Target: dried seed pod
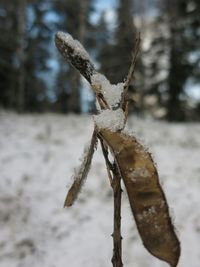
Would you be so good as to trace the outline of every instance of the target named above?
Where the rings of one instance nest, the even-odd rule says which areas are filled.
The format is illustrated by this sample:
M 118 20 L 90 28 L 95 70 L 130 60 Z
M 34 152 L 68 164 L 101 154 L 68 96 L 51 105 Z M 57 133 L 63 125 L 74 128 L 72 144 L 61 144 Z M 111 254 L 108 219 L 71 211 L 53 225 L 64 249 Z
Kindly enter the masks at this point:
M 173 267 L 177 265 L 180 253 L 180 246 L 173 227 L 169 214 L 168 207 L 165 196 L 159 183 L 157 170 L 151 156 L 137 140 L 133 137 L 131 137 L 121 132 L 113 132 L 104 129 L 98 132 L 108 145 L 114 155 L 116 161 L 122 178 L 125 184 L 133 214 L 134 215 L 138 230 L 144 245 L 149 252 L 156 257 L 169 263 Z
M 89 145 L 90 146 L 86 147 L 84 152 L 81 165 L 77 168 L 75 173 L 74 176 L 74 181 L 68 192 L 64 203 L 64 207 L 68 207 L 72 206 L 78 195 L 87 177 L 92 161 L 93 155 L 95 151 L 97 144 L 97 136 L 95 131 L 94 131 Z

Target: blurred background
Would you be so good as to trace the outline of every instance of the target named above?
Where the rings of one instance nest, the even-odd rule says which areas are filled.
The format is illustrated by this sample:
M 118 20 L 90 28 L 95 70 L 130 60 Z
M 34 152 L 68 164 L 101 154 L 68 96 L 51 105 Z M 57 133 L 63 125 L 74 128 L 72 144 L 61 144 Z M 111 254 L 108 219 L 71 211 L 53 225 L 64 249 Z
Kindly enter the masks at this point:
M 76 203 L 70 209 L 63 209 L 64 198 L 73 180 L 74 168 L 79 165 L 84 145 L 89 141 L 94 127 L 91 113 L 95 113 L 95 100 L 88 84 L 58 53 L 54 44 L 54 36 L 57 31 L 69 32 L 75 38 L 81 41 L 89 53 L 97 69 L 107 76 L 113 83 L 121 82 L 126 78 L 137 33 L 141 33 L 141 50 L 139 54 L 133 79 L 129 88 L 130 112 L 127 128 L 150 150 L 157 165 L 161 183 L 169 204 L 171 216 L 181 243 L 181 257 L 178 267 L 199 267 L 200 257 L 200 179 L 200 48 L 200 0 L 39 0 L 0 0 L 0 267 L 82 267 L 102 267 L 111 266 L 113 221 L 113 198 L 102 153 L 98 145 L 88 178 Z M 168 265 L 150 255 L 143 246 L 129 206 L 126 191 L 123 187 L 122 210 L 123 261 L 125 267 L 167 267 Z
M 72 67 L 65 63 L 56 50 L 54 43 L 54 34 L 59 30 L 68 32 L 82 42 L 96 64 L 97 69 L 104 73 L 114 84 L 126 78 L 137 33 L 141 32 L 141 51 L 138 59 L 134 78 L 130 87 L 130 97 L 134 102 L 131 111 L 143 116 L 147 114 L 157 118 L 162 118 L 171 121 L 195 121 L 200 119 L 200 2 L 196 0 L 123 0 L 87 0 L 83 1 L 75 0 L 40 0 L 15 0 L 11 1 L 0 0 L 0 104 L 1 108 L 21 112 L 33 112 L 86 113 L 95 111 L 94 97 L 90 91 L 87 84 Z

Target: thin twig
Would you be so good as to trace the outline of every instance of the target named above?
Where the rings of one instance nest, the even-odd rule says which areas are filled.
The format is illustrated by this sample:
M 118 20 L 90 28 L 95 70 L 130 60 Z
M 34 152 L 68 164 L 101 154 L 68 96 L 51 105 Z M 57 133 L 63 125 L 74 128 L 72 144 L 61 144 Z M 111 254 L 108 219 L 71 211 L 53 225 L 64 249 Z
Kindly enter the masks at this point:
M 122 259 L 122 247 L 121 226 L 121 196 L 122 192 L 121 185 L 121 177 L 116 163 L 114 161 L 113 165 L 109 160 L 108 155 L 108 149 L 103 139 L 99 136 L 98 137 L 99 139 L 101 144 L 102 150 L 105 160 L 109 179 L 113 190 L 114 204 L 114 213 L 113 220 L 114 222 L 112 238 L 113 236 L 113 254 L 112 261 L 113 267 L 121 267 L 123 266 Z
M 121 196 L 122 192 L 121 185 L 121 177 L 116 163 L 114 161 L 113 165 L 109 160 L 108 155 L 108 148 L 101 137 L 102 136 L 98 136 L 99 139 L 101 144 L 102 150 L 105 160 L 109 179 L 113 190 L 114 204 L 114 213 L 113 220 L 114 222 L 112 238 L 113 236 L 113 254 L 112 261 L 113 267 L 121 267 L 123 266 L 122 259 L 122 247 L 121 226 Z
M 109 106 L 104 98 L 103 94 L 100 93 L 96 93 L 96 97 L 99 104 L 102 110 L 103 109 L 110 109 L 110 107 Z
M 105 161 L 107 170 L 108 176 L 111 186 L 112 186 L 113 177 L 111 173 L 112 171 L 113 173 L 113 166 L 111 162 L 109 161 L 108 154 L 108 149 L 103 140 L 100 136 L 97 137 L 99 138 L 101 145 L 102 151 Z
M 129 86 L 133 76 L 135 69 L 135 67 L 140 48 L 140 41 L 141 43 L 140 33 L 138 33 L 138 35 L 135 41 L 135 44 L 134 49 L 132 54 L 132 58 L 130 66 L 127 77 L 125 83 L 124 87 L 123 98 L 121 102 L 121 107 L 125 110 L 127 100 L 126 102 L 126 100 L 128 89 Z
M 122 259 L 122 245 L 121 226 L 121 196 L 122 192 L 121 185 L 121 177 L 118 170 L 116 163 L 113 164 L 114 169 L 113 174 L 113 179 L 112 184 L 114 199 L 114 221 L 113 240 L 113 254 L 112 261 L 113 267 L 121 267 L 123 266 Z

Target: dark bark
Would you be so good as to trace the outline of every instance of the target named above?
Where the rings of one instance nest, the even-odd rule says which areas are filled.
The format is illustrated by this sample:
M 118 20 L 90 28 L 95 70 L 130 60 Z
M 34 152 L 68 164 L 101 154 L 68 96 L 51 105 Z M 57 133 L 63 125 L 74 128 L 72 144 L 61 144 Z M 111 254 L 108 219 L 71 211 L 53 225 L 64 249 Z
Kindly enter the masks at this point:
M 183 58 L 182 47 L 183 38 L 181 32 L 177 23 L 180 24 L 179 17 L 178 3 L 171 0 L 168 0 L 167 3 L 168 18 L 170 38 L 169 39 L 169 46 L 170 50 L 169 59 L 169 65 L 168 86 L 169 99 L 167 105 L 167 119 L 170 121 L 184 121 L 185 119 L 184 111 L 181 107 L 180 95 L 183 90 L 185 79 L 183 72 L 184 68 L 182 61 Z

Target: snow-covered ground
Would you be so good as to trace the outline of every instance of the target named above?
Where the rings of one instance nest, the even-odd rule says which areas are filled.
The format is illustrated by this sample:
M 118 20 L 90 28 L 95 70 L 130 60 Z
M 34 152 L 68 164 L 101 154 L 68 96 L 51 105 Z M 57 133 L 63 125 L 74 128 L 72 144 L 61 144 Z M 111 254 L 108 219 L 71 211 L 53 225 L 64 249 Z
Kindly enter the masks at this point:
M 87 116 L 62 116 L 49 114 L 45 115 L 27 115 L 19 116 L 12 113 L 0 112 L 0 267 L 101 267 L 112 266 L 110 260 L 112 256 L 112 194 L 106 172 L 104 161 L 99 149 L 95 154 L 92 166 L 87 181 L 77 202 L 71 208 L 63 209 L 63 204 L 67 190 L 72 181 L 73 168 L 78 164 L 85 142 L 89 141 L 93 125 L 91 117 Z M 154 122 L 133 117 L 129 121 L 129 126 L 153 153 L 160 175 L 161 180 L 171 209 L 171 213 L 181 242 L 182 253 L 178 267 L 200 267 L 200 211 L 199 207 L 200 199 L 200 125 L 194 124 L 169 124 L 162 122 Z M 123 234 L 123 259 L 125 267 L 166 267 L 167 264 L 156 259 L 148 253 L 142 245 L 130 210 L 126 192 L 123 196 L 122 230 Z

